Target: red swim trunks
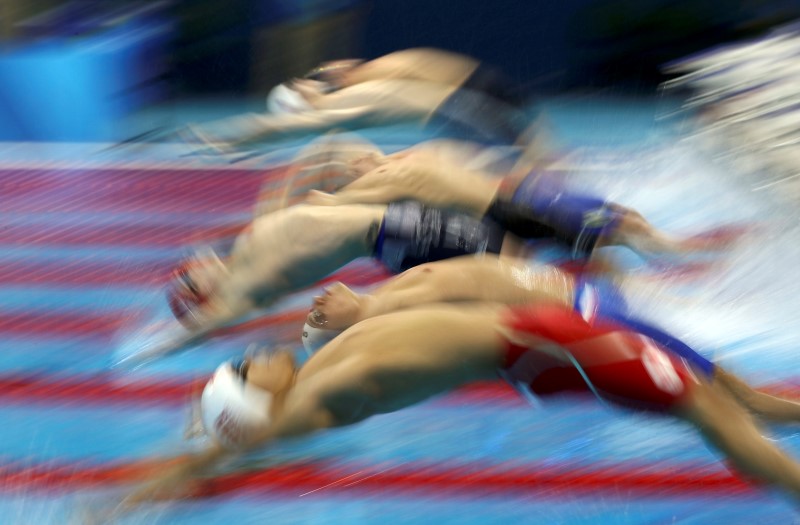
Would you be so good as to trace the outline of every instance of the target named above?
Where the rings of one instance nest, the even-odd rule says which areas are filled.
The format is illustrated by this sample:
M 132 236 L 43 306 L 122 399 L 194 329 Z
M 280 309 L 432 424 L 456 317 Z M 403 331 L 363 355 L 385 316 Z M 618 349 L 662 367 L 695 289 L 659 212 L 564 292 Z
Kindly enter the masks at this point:
M 508 316 L 504 333 L 508 340 L 508 348 L 501 375 L 517 387 L 524 386 L 537 396 L 572 391 L 589 391 L 603 399 L 632 408 L 665 411 L 679 403 L 697 380 L 686 362 L 651 339 L 611 321 L 596 320 L 590 325 L 577 313 L 561 306 L 541 306 L 512 308 Z

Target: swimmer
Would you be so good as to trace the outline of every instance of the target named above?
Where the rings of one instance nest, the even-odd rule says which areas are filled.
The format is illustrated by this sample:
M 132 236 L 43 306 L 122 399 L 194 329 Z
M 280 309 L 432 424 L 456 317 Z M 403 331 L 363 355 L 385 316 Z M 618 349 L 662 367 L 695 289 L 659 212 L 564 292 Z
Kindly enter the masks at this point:
M 513 164 L 518 148 L 498 148 L 467 141 L 442 139 L 429 140 L 392 153 L 387 153 L 370 141 L 352 133 L 332 133 L 313 140 L 299 151 L 287 165 L 286 175 L 278 180 L 267 180 L 261 189 L 255 214 L 259 215 L 303 202 L 312 190 L 333 193 L 348 185 L 388 160 L 424 154 L 426 160 L 450 166 L 460 166 L 467 169 L 479 170 L 488 176 L 503 176 Z
M 128 496 L 119 507 L 124 510 L 149 501 L 185 496 L 190 482 L 209 474 L 225 459 L 277 443 L 330 429 L 355 424 L 375 415 L 394 412 L 477 381 L 502 377 L 518 388 L 539 395 L 565 394 L 574 390 L 590 391 L 602 401 L 630 409 L 661 413 L 690 423 L 740 471 L 749 477 L 800 497 L 800 466 L 761 434 L 761 430 L 739 398 L 727 386 L 659 342 L 613 319 L 595 318 L 590 321 L 558 299 L 547 297 L 512 307 L 495 303 L 438 304 L 381 315 L 355 324 L 326 345 L 298 369 L 289 352 L 254 357 L 221 365 L 204 389 L 200 403 L 204 427 L 213 443 L 176 465 L 167 468 Z
M 224 260 L 212 251 L 205 251 L 179 265 L 168 288 L 168 302 L 175 316 L 188 331 L 166 341 L 148 347 L 130 357 L 130 362 L 147 359 L 183 349 L 204 339 L 216 330 L 236 323 L 257 309 L 264 308 L 289 294 L 311 286 L 345 265 L 361 257 L 374 257 L 392 272 L 397 273 L 422 263 L 463 255 L 490 253 L 511 257 L 524 256 L 528 253 L 518 235 L 528 238 L 552 238 L 557 235 L 552 229 L 524 215 L 510 215 L 514 230 L 511 234 L 498 224 L 459 213 L 443 211 L 410 201 L 385 205 L 355 205 L 334 207 L 297 205 L 259 217 L 237 237 L 229 254 Z M 563 237 L 561 242 L 588 257 L 596 239 Z
M 532 265 L 519 260 L 501 259 L 487 254 L 481 257 L 463 257 L 422 265 L 406 271 L 367 295 L 356 294 L 340 283 L 328 288 L 323 296 L 316 297 L 303 334 L 304 344 L 309 352 L 319 349 L 309 346 L 309 330 L 318 344 L 331 340 L 343 330 L 364 320 L 398 311 L 437 303 L 490 301 L 510 305 L 553 304 L 574 309 L 589 325 L 610 322 L 650 339 L 671 354 L 687 363 L 702 378 L 721 386 L 742 406 L 764 420 L 781 423 L 800 422 L 800 404 L 755 390 L 743 380 L 704 358 L 684 343 L 657 327 L 632 315 L 617 285 L 606 276 L 576 276 L 549 265 Z M 544 381 L 538 386 L 540 394 L 548 394 L 553 386 Z
M 724 387 L 752 412 L 767 420 L 777 422 L 800 422 L 800 404 L 773 397 L 752 389 L 747 383 L 703 357 L 690 347 L 649 321 L 638 318 L 631 312 L 623 293 L 623 285 L 632 283 L 628 278 L 618 283 L 615 275 L 604 272 L 575 275 L 554 266 L 500 258 L 487 254 L 480 257 L 461 257 L 417 266 L 393 278 L 367 294 L 357 294 L 341 283 L 330 285 L 323 295 L 315 297 L 313 307 L 307 318 L 302 334 L 303 345 L 309 353 L 313 353 L 351 326 L 364 320 L 398 311 L 440 303 L 495 302 L 513 306 L 543 303 L 551 303 L 572 308 L 591 324 L 599 320 L 615 322 L 649 338 L 691 364 L 695 370 Z
M 525 118 L 518 91 L 501 73 L 469 57 L 435 49 L 412 49 L 393 53 L 368 62 L 348 60 L 320 67 L 311 77 L 328 80 L 297 79 L 274 87 L 267 99 L 268 113 L 237 116 L 222 120 L 203 127 L 189 126 L 184 133 L 189 141 L 205 144 L 212 153 L 229 153 L 250 148 L 258 143 L 293 139 L 337 129 L 351 130 L 406 123 L 424 125 L 434 122 L 457 125 L 483 141 L 513 143 L 523 131 Z
M 369 61 L 354 59 L 340 60 L 324 63 L 307 74 L 306 78 L 323 82 L 332 90 L 340 89 L 373 80 L 392 79 L 417 80 L 458 87 L 480 92 L 511 105 L 521 105 L 525 99 L 520 88 L 497 69 L 472 57 L 435 48 L 411 48 L 390 53 Z
M 256 148 L 259 143 L 297 139 L 338 129 L 353 130 L 400 124 L 409 124 L 423 127 L 432 123 L 457 126 L 483 142 L 513 143 L 523 130 L 524 115 L 518 110 L 479 93 L 452 86 L 415 80 L 398 80 L 370 80 L 328 94 L 318 87 L 304 86 L 297 81 L 274 88 L 269 102 L 270 112 L 262 114 L 253 113 L 231 117 L 202 127 L 188 126 L 183 133 L 189 142 L 199 143 L 208 147 L 207 153 L 228 154 Z
M 491 253 L 512 256 L 526 256 L 529 252 L 520 239 L 554 239 L 566 246 L 572 257 L 587 259 L 596 247 L 619 243 L 637 247 L 651 245 L 663 246 L 667 241 L 634 211 L 588 198 L 553 198 L 542 207 L 528 206 L 499 197 L 500 183 L 482 172 L 469 170 L 443 162 L 432 167 L 424 162 L 431 152 L 413 150 L 391 158 L 371 151 L 365 160 L 359 160 L 359 169 L 369 170 L 374 163 L 382 166 L 399 162 L 389 176 L 377 169 L 357 179 L 376 190 L 403 191 L 414 187 L 414 194 L 438 206 L 460 209 L 489 219 L 480 221 L 457 213 L 443 212 L 410 202 L 399 202 L 386 205 L 346 205 L 333 209 L 306 205 L 283 209 L 257 218 L 236 240 L 230 257 L 224 262 L 216 257 L 200 258 L 180 269 L 171 289 L 169 301 L 175 315 L 191 332 L 177 342 L 164 344 L 169 348 L 182 349 L 204 339 L 212 332 L 288 294 L 312 285 L 355 258 L 374 255 L 395 273 L 419 264 L 464 254 Z M 171 352 L 156 344 L 141 356 L 157 355 Z M 350 185 L 339 197 L 358 190 Z M 544 217 L 537 217 L 530 209 L 544 211 Z M 696 242 L 704 247 L 708 242 L 701 238 Z M 406 165 L 402 159 L 418 159 Z M 382 187 L 375 180 L 387 180 Z
M 353 182 L 333 194 L 311 189 L 306 202 L 317 205 L 362 204 L 387 203 L 410 199 L 441 208 L 451 208 L 479 217 L 486 216 L 513 231 L 512 223 L 506 215 L 510 212 L 529 214 L 537 220 L 551 227 L 562 236 L 579 237 L 588 233 L 593 240 L 599 234 L 596 247 L 616 245 L 625 246 L 647 259 L 665 255 L 680 255 L 720 248 L 735 237 L 733 231 L 725 233 L 725 228 L 717 230 L 717 235 L 704 234 L 683 238 L 670 235 L 656 228 L 636 210 L 598 197 L 569 189 L 563 180 L 566 174 L 555 162 L 555 158 L 550 149 L 542 146 L 541 133 L 537 132 L 534 139 L 506 177 L 499 178 L 479 169 L 467 169 L 457 162 L 447 160 L 425 149 L 411 150 L 402 155 L 380 156 L 374 153 L 350 164 L 363 171 Z
M 383 151 L 375 144 L 354 134 L 338 133 L 331 133 L 313 140 L 299 150 L 287 165 L 285 174 L 276 180 L 267 180 L 261 187 L 254 212 L 255 217 L 303 202 L 312 189 L 328 193 L 336 191 L 356 180 L 366 171 L 358 167 L 374 157 L 380 158 L 384 156 Z
M 430 140 L 390 154 L 385 154 L 377 145 L 355 134 L 337 133 L 322 136 L 312 141 L 301 149 L 284 167 L 284 175 L 277 177 L 269 176 L 262 185 L 252 215 L 256 217 L 304 202 L 312 190 L 331 193 L 343 188 L 379 165 L 383 159 L 400 158 L 422 151 L 439 162 L 451 164 L 461 163 L 470 168 L 480 169 L 487 174 L 502 173 L 513 161 L 515 148 L 489 148 L 474 142 L 440 139 Z M 232 225 L 220 234 L 214 242 L 215 246 L 229 246 L 240 232 L 248 226 L 248 222 Z

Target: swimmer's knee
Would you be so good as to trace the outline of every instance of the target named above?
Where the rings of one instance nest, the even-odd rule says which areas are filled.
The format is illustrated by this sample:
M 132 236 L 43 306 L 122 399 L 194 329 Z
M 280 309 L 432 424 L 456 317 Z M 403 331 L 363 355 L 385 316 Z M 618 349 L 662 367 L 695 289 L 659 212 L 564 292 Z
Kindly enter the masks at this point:
M 650 229 L 650 225 L 643 215 L 637 211 L 628 208 L 620 207 L 620 209 L 615 211 L 619 217 L 618 221 L 619 223 L 618 230 L 624 230 L 628 233 L 637 234 L 647 233 Z
M 744 411 L 728 391 L 714 381 L 701 379 L 688 385 L 686 392 L 680 401 L 672 408 L 675 415 L 683 418 L 702 428 L 715 428 L 723 424 L 734 415 L 743 415 Z
M 687 390 L 680 400 L 671 408 L 671 413 L 675 416 L 685 420 L 699 427 L 713 426 L 711 418 L 714 418 L 714 403 L 711 395 L 703 384 L 693 384 L 687 388 Z
M 638 212 L 634 210 L 620 206 L 616 206 L 614 212 L 617 217 L 614 226 L 606 231 L 599 245 L 638 245 L 639 240 L 646 238 L 652 234 L 652 227 L 648 221 Z

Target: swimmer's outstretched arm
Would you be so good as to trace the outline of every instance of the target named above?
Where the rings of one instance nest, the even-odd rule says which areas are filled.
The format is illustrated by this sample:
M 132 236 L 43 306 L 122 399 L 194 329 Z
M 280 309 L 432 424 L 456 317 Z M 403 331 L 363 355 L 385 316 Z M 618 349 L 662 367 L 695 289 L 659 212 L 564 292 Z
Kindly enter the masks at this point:
M 343 130 L 336 128 L 310 143 L 300 150 L 290 162 L 285 176 L 281 178 L 281 183 L 264 184 L 260 190 L 253 216 L 258 217 L 270 212 L 285 208 L 300 201 L 302 196 L 300 192 L 309 192 L 305 183 L 297 185 L 298 179 L 303 180 L 310 176 L 314 178 L 319 187 L 323 187 L 331 181 L 338 187 L 344 187 L 347 183 L 345 177 L 352 179 L 353 175 L 347 174 L 330 174 L 329 167 L 339 152 L 343 151 L 342 145 L 346 146 L 348 142 L 338 143 L 333 137 Z M 355 142 L 355 148 L 362 148 L 365 144 L 372 145 L 367 140 Z M 374 146 L 376 152 L 381 152 L 378 147 Z
M 118 512 L 128 512 L 142 504 L 169 499 L 177 499 L 187 496 L 197 481 L 209 474 L 224 461 L 245 453 L 251 449 L 284 439 L 303 436 L 333 426 L 335 422 L 330 412 L 319 405 L 316 399 L 308 399 L 307 401 L 282 412 L 275 422 L 264 430 L 256 434 L 239 450 L 230 450 L 217 443 L 200 452 L 188 455 L 178 459 L 135 490 L 122 501 L 118 508 Z
M 184 497 L 191 489 L 193 482 L 205 475 L 222 461 L 234 455 L 232 452 L 215 443 L 203 451 L 177 458 L 172 461 L 165 461 L 166 466 L 150 479 L 145 482 L 122 500 L 115 511 L 115 514 L 123 514 L 131 511 L 139 505 L 159 501 Z
M 286 181 L 283 187 L 278 189 L 268 188 L 265 184 L 259 191 L 253 213 L 254 217 L 256 218 L 281 209 L 287 207 L 288 203 L 293 187 L 293 183 L 295 179 L 305 168 L 294 159 L 287 170 Z
M 222 143 L 223 147 L 245 149 L 252 144 L 263 141 L 274 141 L 294 139 L 316 133 L 326 132 L 336 128 L 349 129 L 356 129 L 363 126 L 358 124 L 373 112 L 368 106 L 360 106 L 343 109 L 325 109 L 315 110 L 298 113 L 276 114 L 261 114 L 253 113 L 232 117 L 216 124 L 231 128 L 233 137 L 228 141 L 209 140 L 213 145 Z
M 218 335 L 225 330 L 241 324 L 246 316 L 255 310 L 256 306 L 251 303 L 243 304 L 235 311 L 229 311 L 212 319 L 206 319 L 195 328 L 189 329 L 181 326 L 175 321 L 176 326 L 180 331 L 148 345 L 140 349 L 117 363 L 118 366 L 130 366 L 135 367 L 153 360 L 184 351 L 200 344 L 205 341 Z
M 317 191 L 309 192 L 308 203 L 318 205 L 371 204 L 386 204 L 403 200 L 415 200 L 434 207 L 456 209 L 481 218 L 489 208 L 498 190 L 499 180 L 479 171 L 469 170 L 458 165 L 437 163 L 435 158 L 420 160 L 393 159 L 372 170 L 334 194 L 328 194 Z
M 316 378 L 294 385 L 285 396 L 281 405 L 273 416 L 273 422 L 262 430 L 251 435 L 248 441 L 236 450 L 230 450 L 217 443 L 200 452 L 182 457 L 164 469 L 125 498 L 118 508 L 118 512 L 128 512 L 139 505 L 166 499 L 175 499 L 187 496 L 196 481 L 213 472 L 223 461 L 282 440 L 305 436 L 324 429 L 353 424 L 373 414 L 363 411 L 356 417 L 343 418 L 335 416 L 335 411 L 328 406 L 344 400 L 350 401 L 368 395 L 358 379 L 361 373 L 353 367 L 338 366 L 330 373 L 318 374 Z

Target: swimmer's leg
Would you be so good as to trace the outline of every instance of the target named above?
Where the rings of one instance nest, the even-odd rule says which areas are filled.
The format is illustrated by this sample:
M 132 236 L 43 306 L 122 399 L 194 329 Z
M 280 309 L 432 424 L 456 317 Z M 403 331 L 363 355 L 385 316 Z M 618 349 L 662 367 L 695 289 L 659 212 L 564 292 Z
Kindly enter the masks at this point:
M 647 258 L 659 255 L 680 255 L 686 253 L 689 247 L 685 245 L 680 238 L 668 235 L 652 226 L 639 212 L 619 205 L 612 205 L 617 218 L 613 229 L 611 229 L 598 240 L 597 247 L 616 245 L 626 246 L 641 256 Z
M 707 359 L 680 340 L 654 326 L 629 316 L 611 315 L 607 311 L 605 315 L 625 324 L 640 333 L 654 340 L 674 353 L 685 359 L 697 370 L 701 372 L 708 378 L 725 389 L 738 403 L 759 417 L 767 421 L 783 423 L 792 422 L 800 423 L 800 402 L 773 396 L 756 390 L 740 378 L 724 370 Z
M 725 388 L 738 402 L 759 417 L 772 422 L 787 423 L 800 423 L 800 403 L 761 392 L 753 388 L 740 378 L 717 367 L 714 374 L 715 381 Z
M 676 409 L 675 414 L 694 424 L 711 444 L 727 455 L 733 465 L 744 474 L 783 489 L 800 499 L 800 465 L 763 436 L 752 416 L 721 386 L 703 381 L 692 386 L 681 407 Z
M 594 249 L 609 246 L 625 246 L 646 259 L 661 255 L 680 255 L 709 245 L 705 240 L 693 238 L 687 239 L 670 236 L 654 227 L 638 212 L 624 206 L 587 194 L 569 191 L 551 175 L 546 178 L 533 174 L 541 182 L 533 182 L 534 178 L 527 178 L 510 202 L 497 199 L 486 214 L 514 234 L 521 235 L 492 215 L 498 211 L 502 212 L 509 207 L 526 208 L 531 217 L 550 227 L 556 232 L 555 237 L 566 242 L 575 258 L 589 258 Z
M 741 233 L 738 228 L 720 228 L 720 235 L 699 235 L 687 237 L 682 237 L 668 234 L 655 227 L 643 216 L 635 210 L 615 204 L 608 205 L 616 216 L 613 228 L 609 228 L 598 240 L 596 247 L 616 245 L 626 246 L 644 258 L 650 258 L 660 256 L 678 256 L 710 251 L 718 251 L 732 244 Z

